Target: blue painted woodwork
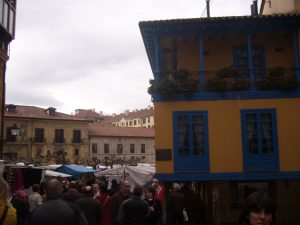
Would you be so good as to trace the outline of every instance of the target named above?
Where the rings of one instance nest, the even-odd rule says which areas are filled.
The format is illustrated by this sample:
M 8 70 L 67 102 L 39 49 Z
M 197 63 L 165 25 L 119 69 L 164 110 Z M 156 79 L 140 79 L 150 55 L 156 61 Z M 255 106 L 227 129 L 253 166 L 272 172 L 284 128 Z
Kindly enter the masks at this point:
M 278 147 L 278 141 L 276 119 L 276 113 L 275 109 L 264 109 L 260 110 L 256 109 L 257 110 L 241 110 L 242 137 L 243 147 L 243 157 L 244 169 L 245 171 L 254 170 L 279 170 Z
M 184 173 L 164 174 L 158 173 L 155 175 L 159 180 L 164 181 L 255 181 L 278 180 L 285 180 L 300 179 L 300 172 L 285 172 L 269 171 L 266 171 L 262 172 L 255 172 L 227 173 Z
M 173 112 L 173 119 L 174 129 L 173 133 L 174 149 L 174 171 L 195 171 L 208 172 L 209 168 L 209 156 L 208 133 L 208 124 L 207 111 L 179 111 L 177 112 Z

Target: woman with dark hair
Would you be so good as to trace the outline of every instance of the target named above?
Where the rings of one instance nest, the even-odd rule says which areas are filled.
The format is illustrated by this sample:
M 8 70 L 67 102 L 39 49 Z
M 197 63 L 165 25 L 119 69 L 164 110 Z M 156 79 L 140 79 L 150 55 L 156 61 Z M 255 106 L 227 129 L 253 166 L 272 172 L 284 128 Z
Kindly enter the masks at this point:
M 162 212 L 161 202 L 157 199 L 155 198 L 156 192 L 156 191 L 152 186 L 150 186 L 146 188 L 145 193 L 145 197 L 147 198 L 143 199 L 148 203 L 149 209 L 149 213 L 146 219 L 146 225 L 157 225 L 159 224 Z
M 272 200 L 268 194 L 264 192 L 260 191 L 258 191 L 249 195 L 245 202 L 244 206 L 242 209 L 239 222 L 239 225 L 274 225 L 275 223 L 275 206 Z
M 110 206 L 111 198 L 107 193 L 107 187 L 105 183 L 104 182 L 100 182 L 99 187 L 100 194 L 94 198 L 99 201 L 100 201 L 101 205 L 102 213 L 102 220 L 97 224 L 100 225 L 111 225 L 110 210 Z

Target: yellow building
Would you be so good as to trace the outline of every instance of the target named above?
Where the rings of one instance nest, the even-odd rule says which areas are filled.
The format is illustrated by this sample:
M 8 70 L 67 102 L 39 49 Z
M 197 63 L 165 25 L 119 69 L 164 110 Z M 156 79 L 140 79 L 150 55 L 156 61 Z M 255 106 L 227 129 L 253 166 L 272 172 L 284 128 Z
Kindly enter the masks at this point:
M 4 137 L 3 158 L 8 160 L 17 161 L 24 161 L 28 163 L 42 164 L 46 165 L 56 163 L 75 163 L 79 160 L 89 160 L 89 142 L 88 137 L 89 129 L 88 125 L 91 121 L 66 114 L 57 112 L 55 108 L 51 107 L 47 109 L 32 106 L 14 105 L 10 104 L 5 107 Z M 17 136 L 13 135 L 11 131 L 16 127 L 20 130 Z
M 16 0 L 0 0 L 0 159 L 2 159 L 3 139 L 4 112 L 5 102 L 5 83 L 6 63 L 9 58 L 9 46 L 10 42 L 14 39 L 15 35 L 15 29 L 16 7 Z
M 205 207 L 204 212 L 194 206 L 194 214 L 206 213 L 206 224 L 229 224 L 236 223 L 240 204 L 251 191 L 263 189 L 269 192 L 274 200 L 278 202 L 279 223 L 300 224 L 299 210 L 289 215 L 279 214 L 299 208 L 300 198 L 300 144 L 298 130 L 300 126 L 300 92 L 299 37 L 300 17 L 297 12 L 288 14 L 221 17 L 164 20 L 158 21 L 142 21 L 139 25 L 154 78 L 150 83 L 148 91 L 152 96 L 155 112 L 155 141 L 157 177 L 162 181 L 195 182 L 199 188 L 200 198 Z

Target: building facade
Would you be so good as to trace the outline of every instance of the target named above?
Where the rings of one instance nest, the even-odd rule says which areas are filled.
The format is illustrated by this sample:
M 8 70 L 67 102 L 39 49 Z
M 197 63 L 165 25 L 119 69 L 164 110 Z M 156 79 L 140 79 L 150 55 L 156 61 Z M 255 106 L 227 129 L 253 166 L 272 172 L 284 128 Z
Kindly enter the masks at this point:
M 132 128 L 109 126 L 105 126 L 97 124 L 90 124 L 89 128 L 90 152 L 92 159 L 96 159 L 107 164 L 129 163 L 134 162 L 139 162 L 153 164 L 155 163 L 154 140 L 154 128 Z
M 240 206 L 250 192 L 257 190 L 264 190 L 269 192 L 278 205 L 278 224 L 300 224 L 299 211 L 283 216 L 283 213 L 299 207 L 300 195 L 297 191 L 300 187 L 300 145 L 298 132 L 300 121 L 300 101 L 299 38 L 300 17 L 298 13 L 288 13 L 275 15 L 254 15 L 250 16 L 180 19 L 157 21 L 144 21 L 139 24 L 144 43 L 153 74 L 154 79 L 150 81 L 149 91 L 154 102 L 155 116 L 155 136 L 156 170 L 159 179 L 165 181 L 194 181 L 199 188 L 200 201 L 194 204 L 204 204 L 203 211 L 196 207 L 192 215 L 204 215 L 207 224 L 237 224 Z
M 5 97 L 5 79 L 6 67 L 6 63 L 9 58 L 8 51 L 10 42 L 14 39 L 15 35 L 15 29 L 16 7 L 16 0 L 0 0 L 0 159 L 2 159 L 3 140 L 4 124 L 4 119 Z
M 55 108 L 51 107 L 47 109 L 32 106 L 14 105 L 6 105 L 5 110 L 4 135 L 3 158 L 7 160 L 16 161 L 24 161 L 28 163 L 33 163 L 41 165 L 47 165 L 53 163 L 75 163 L 79 160 L 87 160 L 90 158 L 89 153 L 88 126 L 91 121 L 66 114 L 57 112 Z M 15 137 L 11 131 L 15 125 L 19 130 L 19 134 Z
M 125 110 L 124 113 L 116 115 L 116 114 L 110 117 L 110 121 L 111 120 L 113 125 L 119 127 L 138 127 L 153 128 L 154 126 L 154 111 L 153 107 L 149 107 L 145 109 L 135 110 L 133 111 Z

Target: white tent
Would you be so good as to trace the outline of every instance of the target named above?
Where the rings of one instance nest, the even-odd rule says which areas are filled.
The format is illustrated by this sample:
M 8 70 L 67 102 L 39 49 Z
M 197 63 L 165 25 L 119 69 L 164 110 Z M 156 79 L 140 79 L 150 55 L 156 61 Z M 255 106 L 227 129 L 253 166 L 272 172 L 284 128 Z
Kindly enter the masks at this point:
M 67 177 L 71 177 L 72 175 L 67 174 L 54 171 L 50 170 L 45 170 L 45 176 L 58 177 L 63 177 L 63 178 Z
M 109 176 L 109 182 L 113 179 L 120 180 L 129 180 L 133 185 L 137 184 L 138 185 L 143 186 L 150 182 L 153 178 L 155 173 L 155 167 L 151 166 L 130 166 L 124 165 L 122 166 L 118 166 L 112 169 L 97 172 L 96 171 L 95 176 L 101 177 L 99 176 Z

